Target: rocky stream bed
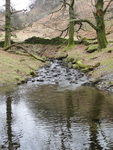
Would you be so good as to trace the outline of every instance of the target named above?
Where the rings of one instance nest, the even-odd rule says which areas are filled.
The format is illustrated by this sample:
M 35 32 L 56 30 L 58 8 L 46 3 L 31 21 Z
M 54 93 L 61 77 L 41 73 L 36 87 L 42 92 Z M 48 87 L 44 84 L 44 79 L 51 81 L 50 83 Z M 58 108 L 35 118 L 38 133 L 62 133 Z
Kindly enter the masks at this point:
M 32 78 L 28 83 L 35 84 L 56 84 L 61 86 L 62 87 L 70 89 L 74 89 L 79 86 L 82 85 L 88 84 L 92 82 L 91 81 L 89 77 L 79 70 L 71 68 L 69 68 L 67 62 L 65 62 L 58 60 L 51 60 L 49 64 L 45 65 L 46 66 L 40 68 L 37 72 L 37 77 Z
M 113 92 L 113 74 L 112 73 L 110 74 L 105 75 L 101 77 L 100 77 L 97 83 L 95 84 L 98 89 L 107 91 L 112 92 Z
M 64 88 L 70 89 L 74 89 L 82 85 L 93 86 L 94 86 L 100 90 L 104 90 L 106 91 L 113 92 L 113 74 L 106 75 L 99 78 L 100 79 L 95 80 L 89 77 L 88 75 L 77 69 L 74 69 L 70 67 L 68 67 L 68 63 L 64 61 L 60 60 L 59 60 L 53 59 L 55 60 L 50 60 L 50 63 L 47 64 L 43 67 L 39 68 L 39 70 L 35 73 L 37 73 L 37 77 L 35 77 L 29 80 L 28 83 L 31 84 L 41 84 L 39 85 L 48 84 L 55 84 L 59 85 Z

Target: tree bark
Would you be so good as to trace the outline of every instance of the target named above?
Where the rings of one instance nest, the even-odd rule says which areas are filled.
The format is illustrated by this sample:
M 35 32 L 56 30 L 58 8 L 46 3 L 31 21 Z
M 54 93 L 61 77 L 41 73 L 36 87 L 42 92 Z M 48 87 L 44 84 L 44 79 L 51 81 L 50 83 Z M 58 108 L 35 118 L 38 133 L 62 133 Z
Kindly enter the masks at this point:
M 94 14 L 97 26 L 97 31 L 96 29 L 98 43 L 99 45 L 99 49 L 106 48 L 107 44 L 107 40 L 106 36 L 105 29 L 104 17 L 105 13 L 103 9 L 104 2 L 102 1 L 104 0 L 97 0 L 97 2 L 95 4 L 96 12 Z
M 74 0 L 70 0 L 69 11 L 69 16 L 70 22 L 69 25 L 69 34 L 68 45 L 69 47 L 74 45 L 74 21 L 71 21 L 71 20 L 75 19 L 74 10 Z
M 11 42 L 11 16 L 10 3 L 11 5 L 10 0 L 6 0 L 6 4 L 5 13 L 5 39 L 4 48 L 6 48 L 10 46 Z

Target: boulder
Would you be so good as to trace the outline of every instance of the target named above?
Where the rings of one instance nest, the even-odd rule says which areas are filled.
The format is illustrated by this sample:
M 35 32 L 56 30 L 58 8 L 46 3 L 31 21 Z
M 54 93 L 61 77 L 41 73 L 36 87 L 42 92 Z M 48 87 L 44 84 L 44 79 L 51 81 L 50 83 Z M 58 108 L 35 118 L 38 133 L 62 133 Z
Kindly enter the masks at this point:
M 92 53 L 98 50 L 98 45 L 96 44 L 94 45 L 89 45 L 86 49 L 86 50 L 88 53 Z

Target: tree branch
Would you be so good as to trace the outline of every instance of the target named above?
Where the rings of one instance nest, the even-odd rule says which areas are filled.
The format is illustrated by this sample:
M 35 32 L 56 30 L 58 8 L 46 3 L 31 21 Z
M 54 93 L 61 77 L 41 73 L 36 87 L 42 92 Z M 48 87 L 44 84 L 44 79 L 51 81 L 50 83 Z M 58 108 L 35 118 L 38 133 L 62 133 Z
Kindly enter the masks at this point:
M 59 9 L 53 12 L 50 12 L 50 14 L 56 13 L 57 12 L 61 10 L 63 10 L 61 9 L 65 6 L 63 4 Z
M 28 10 L 26 9 L 22 9 L 24 10 L 13 11 L 12 10 L 11 15 L 17 13 L 22 12 L 26 12 Z
M 24 47 L 16 44 L 13 44 L 8 47 L 4 49 L 6 51 L 11 48 L 14 47 L 22 48 L 24 51 L 37 60 L 41 61 L 41 62 L 45 63 L 45 61 L 43 59 L 39 58 L 38 58 L 34 55 L 27 51 L 29 50 Z
M 97 31 L 97 28 L 93 23 L 86 19 L 73 19 L 69 21 L 73 22 L 74 20 L 75 24 L 78 23 L 86 22 L 87 23 L 95 30 Z
M 82 30 L 82 24 L 83 26 L 82 22 L 78 23 L 79 24 L 79 28 L 75 31 L 78 32 L 81 28 Z M 76 24 L 76 23 L 75 22 L 75 24 Z
M 44 26 L 55 31 L 57 31 L 61 32 L 59 36 L 61 37 L 65 31 L 67 33 L 62 37 L 66 37 L 68 33 L 69 26 L 68 24 L 66 28 L 62 30 L 57 28 L 53 28 L 49 26 L 48 26 L 45 24 L 43 24 Z
M 65 1 L 67 0 L 62 0 L 64 1 L 60 1 L 64 4 L 65 8 L 67 4 L 69 6 L 71 5 Z
M 66 26 L 68 27 L 63 30 L 58 30 L 61 32 L 60 36 L 62 36 L 65 31 L 66 33 L 64 37 L 66 37 L 69 29 L 69 26 Z
M 110 5 L 113 0 L 110 0 L 107 5 L 105 9 L 104 10 L 104 15 L 108 9 Z

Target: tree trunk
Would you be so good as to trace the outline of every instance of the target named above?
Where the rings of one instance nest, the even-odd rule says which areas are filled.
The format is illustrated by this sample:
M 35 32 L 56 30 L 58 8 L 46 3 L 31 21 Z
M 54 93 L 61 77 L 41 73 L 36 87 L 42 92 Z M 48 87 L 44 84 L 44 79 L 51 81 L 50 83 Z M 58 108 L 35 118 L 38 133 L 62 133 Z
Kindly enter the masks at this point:
M 107 44 L 107 40 L 105 32 L 105 28 L 104 17 L 105 13 L 103 9 L 104 2 L 102 1 L 104 0 L 97 0 L 96 5 L 95 3 L 96 13 L 94 13 L 95 19 L 96 19 L 97 27 L 96 34 L 97 32 L 97 38 L 99 46 L 99 49 L 106 48 Z
M 10 4 L 10 0 L 6 0 L 6 4 L 5 17 L 5 39 L 4 48 L 6 48 L 10 46 L 11 42 L 11 17 Z
M 68 45 L 69 47 L 74 45 L 74 21 L 71 21 L 71 20 L 75 19 L 74 10 L 74 0 L 70 0 L 69 13 L 69 20 L 70 18 L 69 29 L 69 36 Z
M 105 31 L 104 33 L 102 28 L 101 28 L 97 30 L 97 37 L 99 48 L 99 49 L 106 48 L 107 44 L 107 41 Z

